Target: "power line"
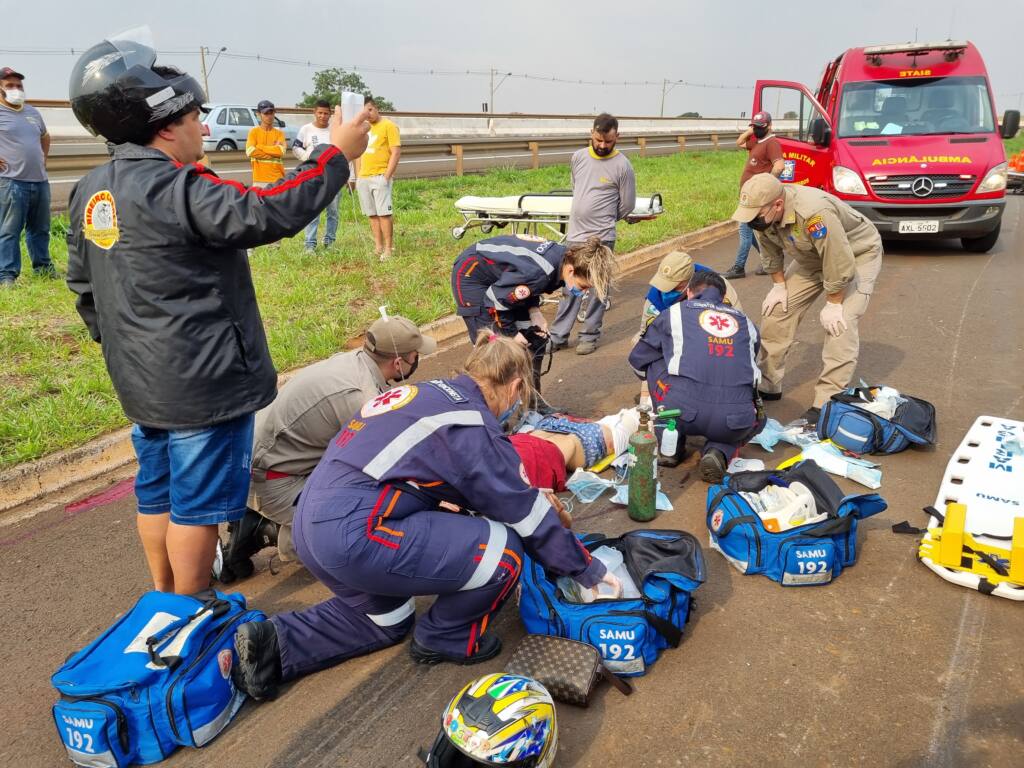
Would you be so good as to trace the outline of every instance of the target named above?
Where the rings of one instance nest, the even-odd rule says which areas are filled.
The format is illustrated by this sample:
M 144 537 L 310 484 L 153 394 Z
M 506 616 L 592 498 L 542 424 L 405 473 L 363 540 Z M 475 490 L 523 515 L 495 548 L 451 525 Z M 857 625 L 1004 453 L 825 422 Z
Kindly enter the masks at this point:
M 339 68 L 354 72 L 411 76 L 446 77 L 489 77 L 492 70 L 431 68 L 389 67 L 355 64 L 348 65 L 330 64 L 304 59 L 292 59 L 275 56 L 268 56 L 258 53 L 224 51 L 223 58 L 279 65 L 323 69 Z M 751 86 L 691 82 L 683 79 L 641 80 L 601 80 L 501 70 L 500 74 L 510 78 L 536 82 L 609 87 L 636 87 L 668 85 L 707 89 L 749 91 Z M 85 48 L 0 48 L 0 53 L 33 56 L 57 56 L 80 55 Z M 196 49 L 161 49 L 158 54 L 168 56 L 187 56 L 196 55 Z

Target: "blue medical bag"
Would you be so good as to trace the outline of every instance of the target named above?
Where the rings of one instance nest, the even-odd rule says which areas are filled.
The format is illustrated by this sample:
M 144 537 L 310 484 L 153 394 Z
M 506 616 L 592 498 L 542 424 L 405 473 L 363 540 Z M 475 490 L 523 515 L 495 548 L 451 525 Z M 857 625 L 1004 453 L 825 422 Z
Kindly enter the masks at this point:
M 887 509 L 887 503 L 877 494 L 844 495 L 836 484 L 814 461 L 803 461 L 785 470 L 772 470 L 727 474 L 722 483 L 709 487 L 707 497 L 707 522 L 712 548 L 719 550 L 732 565 L 744 574 L 762 574 L 786 587 L 827 584 L 840 575 L 843 569 L 854 564 L 857 557 L 857 526 L 859 520 Z M 827 513 L 827 519 L 798 526 L 779 532 L 768 531 L 760 517 L 740 492 L 758 492 L 770 484 L 787 487 L 794 482 L 800 482 L 809 489 L 814 498 L 817 511 Z
M 936 435 L 935 408 L 931 403 L 908 395 L 900 395 L 907 400 L 898 406 L 891 420 L 873 413 L 855 404 L 871 400 L 870 390 L 875 387 L 858 387 L 836 394 L 822 407 L 817 424 L 818 436 L 822 439 L 829 439 L 838 446 L 859 454 L 874 453 L 892 454 L 904 450 L 912 444 L 923 445 L 934 444 Z
M 626 569 L 642 594 L 639 598 L 599 599 L 591 603 L 570 602 L 563 596 L 554 579 L 534 559 L 525 558 L 521 582 L 520 613 L 528 633 L 558 636 L 587 643 L 600 650 L 604 666 L 622 676 L 642 676 L 664 648 L 678 646 L 693 604 L 691 594 L 705 579 L 705 566 L 700 546 L 693 536 L 682 531 L 642 529 L 612 539 L 595 533 L 581 538 L 589 552 L 607 545 L 622 552 Z
M 210 591 L 191 596 L 150 592 L 90 644 L 73 654 L 50 679 L 61 698 L 53 707 L 53 716 L 61 739 L 73 763 L 92 768 L 109 768 L 157 762 L 169 756 L 178 746 L 204 746 L 227 726 L 244 701 L 245 695 L 232 684 L 231 671 L 237 659 L 233 644 L 234 631 L 242 622 L 266 620 L 262 611 L 247 610 L 244 596 Z

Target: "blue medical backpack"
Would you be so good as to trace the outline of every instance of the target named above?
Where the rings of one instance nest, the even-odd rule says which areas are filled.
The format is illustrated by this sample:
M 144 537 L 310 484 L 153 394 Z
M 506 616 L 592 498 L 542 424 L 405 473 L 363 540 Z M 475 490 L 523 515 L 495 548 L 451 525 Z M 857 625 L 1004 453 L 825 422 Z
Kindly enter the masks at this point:
M 829 440 L 841 447 L 858 454 L 875 453 L 891 454 L 904 450 L 912 444 L 923 445 L 934 444 L 936 436 L 935 409 L 931 403 L 908 395 L 900 395 L 907 400 L 898 406 L 891 420 L 872 413 L 855 404 L 871 400 L 870 390 L 874 387 L 860 387 L 849 389 L 835 395 L 822 407 L 817 424 L 818 437 Z
M 707 497 L 707 522 L 712 548 L 719 550 L 732 565 L 744 574 L 762 574 L 785 586 L 802 586 L 826 584 L 837 578 L 844 568 L 854 564 L 857 557 L 857 525 L 859 520 L 887 509 L 887 503 L 877 494 L 844 495 L 836 484 L 814 461 L 803 461 L 787 469 L 727 474 L 722 483 L 709 487 Z M 758 492 L 770 484 L 786 486 L 797 480 L 812 492 L 818 512 L 826 511 L 829 518 L 778 532 L 767 531 L 759 515 L 739 492 Z
M 700 546 L 694 537 L 682 531 L 641 529 L 611 539 L 594 533 L 581 538 L 584 545 L 590 552 L 605 545 L 621 550 L 626 568 L 642 594 L 640 598 L 618 599 L 600 599 L 588 604 L 566 601 L 553 579 L 536 561 L 526 556 L 521 580 L 520 613 L 528 633 L 558 636 L 587 643 L 599 649 L 605 667 L 621 676 L 642 676 L 664 648 L 678 646 L 693 604 L 691 594 L 705 579 L 705 566 Z
M 169 756 L 179 746 L 201 747 L 218 735 L 236 714 L 246 696 L 232 684 L 231 671 L 237 660 L 233 644 L 234 631 L 242 622 L 266 620 L 262 611 L 247 610 L 244 596 L 210 591 L 193 596 L 147 592 L 136 605 L 91 643 L 71 656 L 50 679 L 61 696 L 52 709 L 58 732 L 72 763 L 93 768 L 109 768 L 157 762 Z

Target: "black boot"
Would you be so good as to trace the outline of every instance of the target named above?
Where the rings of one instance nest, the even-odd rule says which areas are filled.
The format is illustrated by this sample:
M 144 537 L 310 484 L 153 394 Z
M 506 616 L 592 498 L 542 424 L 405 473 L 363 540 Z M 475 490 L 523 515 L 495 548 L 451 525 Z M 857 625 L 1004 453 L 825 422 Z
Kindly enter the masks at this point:
M 242 519 L 229 523 L 228 530 L 228 541 L 223 550 L 223 562 L 218 580 L 225 584 L 229 584 L 238 579 L 250 577 L 255 570 L 250 558 L 264 548 L 276 545 L 279 525 L 261 516 L 257 511 L 247 508 Z
M 414 661 L 420 664 L 433 665 L 443 662 L 447 662 L 462 665 L 474 665 L 492 659 L 501 652 L 502 644 L 499 638 L 495 634 L 485 635 L 480 638 L 477 652 L 467 657 L 432 650 L 420 644 L 413 638 L 410 647 L 410 654 Z
M 744 266 L 734 264 L 728 271 L 721 273 L 721 277 L 728 279 L 738 279 L 745 278 L 746 275 Z
M 722 482 L 727 469 L 727 461 L 723 452 L 715 448 L 710 448 L 704 454 L 701 459 L 699 466 L 702 480 L 710 484 L 718 484 Z
M 240 625 L 235 632 L 234 645 L 239 660 L 232 672 L 233 681 L 237 687 L 255 700 L 272 699 L 276 697 L 281 678 L 280 653 L 276 629 L 272 621 L 247 622 Z

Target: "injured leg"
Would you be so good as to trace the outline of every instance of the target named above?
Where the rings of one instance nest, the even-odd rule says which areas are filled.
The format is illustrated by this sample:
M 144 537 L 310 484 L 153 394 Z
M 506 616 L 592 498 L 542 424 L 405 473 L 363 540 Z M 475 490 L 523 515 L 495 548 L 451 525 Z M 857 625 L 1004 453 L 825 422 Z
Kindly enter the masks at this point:
M 609 453 L 613 453 L 617 456 L 625 452 L 628 448 L 630 436 L 638 430 L 640 421 L 639 412 L 636 408 L 621 409 L 618 413 L 604 417 L 597 422 L 605 432 L 606 440 L 610 442 L 610 448 Z

